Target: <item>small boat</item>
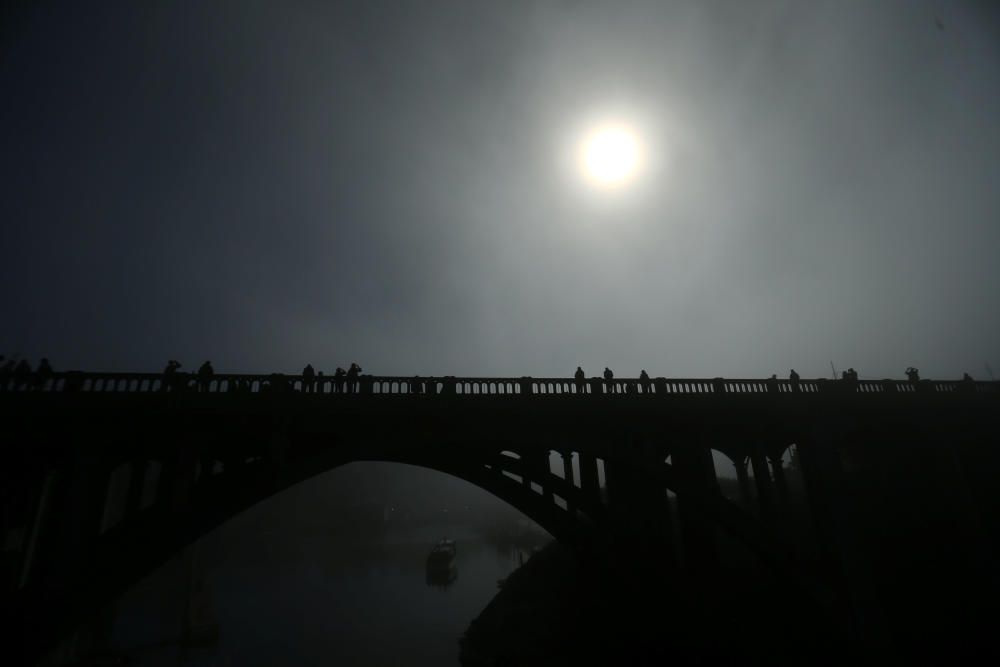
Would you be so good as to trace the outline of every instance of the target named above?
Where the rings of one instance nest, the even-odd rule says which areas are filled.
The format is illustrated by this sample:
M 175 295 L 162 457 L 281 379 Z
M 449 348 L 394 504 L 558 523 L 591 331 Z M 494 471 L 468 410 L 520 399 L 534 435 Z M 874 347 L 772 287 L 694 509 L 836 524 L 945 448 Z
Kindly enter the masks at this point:
M 433 548 L 427 558 L 427 569 L 434 570 L 440 571 L 449 569 L 453 566 L 456 553 L 456 548 L 455 541 L 446 538 L 439 541 Z
M 427 558 L 426 567 L 426 578 L 428 585 L 446 588 L 457 579 L 457 569 L 455 563 L 456 546 L 454 540 L 442 539 L 438 544 L 434 546 Z

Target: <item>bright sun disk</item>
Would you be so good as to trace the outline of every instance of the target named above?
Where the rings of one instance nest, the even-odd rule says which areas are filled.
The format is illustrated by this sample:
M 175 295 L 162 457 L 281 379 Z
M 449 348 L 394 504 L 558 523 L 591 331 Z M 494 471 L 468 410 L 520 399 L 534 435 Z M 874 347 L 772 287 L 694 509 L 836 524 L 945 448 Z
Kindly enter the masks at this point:
M 640 157 L 640 146 L 635 132 L 624 126 L 602 126 L 586 134 L 581 144 L 581 165 L 584 175 L 592 185 L 607 188 L 614 188 L 622 186 L 633 180 L 639 167 Z

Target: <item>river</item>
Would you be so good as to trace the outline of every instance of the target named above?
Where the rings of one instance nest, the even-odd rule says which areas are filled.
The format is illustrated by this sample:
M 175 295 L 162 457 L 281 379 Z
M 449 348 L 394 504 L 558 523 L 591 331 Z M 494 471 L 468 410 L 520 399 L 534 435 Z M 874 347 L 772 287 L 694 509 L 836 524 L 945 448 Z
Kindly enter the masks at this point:
M 166 565 L 118 601 L 111 644 L 138 665 L 458 665 L 458 638 L 496 593 L 498 579 L 506 577 L 533 548 L 546 542 L 548 536 L 527 522 L 494 528 L 494 532 L 519 532 L 518 547 L 510 540 L 489 539 L 466 522 L 456 523 L 443 518 L 416 522 L 389 520 L 372 530 L 330 533 L 313 531 L 274 541 L 263 538 L 249 539 L 246 525 L 218 531 Z M 425 562 L 430 548 L 442 536 L 457 540 L 457 578 L 446 587 L 427 584 Z M 176 640 L 186 619 L 192 618 L 187 602 L 192 600 L 201 628 L 218 628 L 218 636 L 201 646 L 181 650 Z

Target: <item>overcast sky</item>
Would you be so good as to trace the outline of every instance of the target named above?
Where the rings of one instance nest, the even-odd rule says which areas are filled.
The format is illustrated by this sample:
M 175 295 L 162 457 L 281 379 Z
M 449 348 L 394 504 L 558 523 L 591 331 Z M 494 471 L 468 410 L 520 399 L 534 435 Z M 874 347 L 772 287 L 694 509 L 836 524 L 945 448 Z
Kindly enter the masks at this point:
M 49 356 L 57 369 L 158 370 L 172 357 L 191 369 L 211 358 L 218 372 L 294 372 L 308 362 L 327 372 L 356 360 L 375 374 L 570 375 L 579 363 L 591 375 L 610 365 L 618 375 L 715 376 L 830 375 L 830 360 L 867 378 L 900 377 L 910 364 L 933 377 L 986 376 L 986 362 L 1000 373 L 1000 22 L 990 3 L 947 1 L 409 3 L 241 2 L 33 3 L 0 16 L 0 355 Z M 582 127 L 602 114 L 631 124 L 648 156 L 633 183 L 612 194 L 588 188 L 569 156 Z

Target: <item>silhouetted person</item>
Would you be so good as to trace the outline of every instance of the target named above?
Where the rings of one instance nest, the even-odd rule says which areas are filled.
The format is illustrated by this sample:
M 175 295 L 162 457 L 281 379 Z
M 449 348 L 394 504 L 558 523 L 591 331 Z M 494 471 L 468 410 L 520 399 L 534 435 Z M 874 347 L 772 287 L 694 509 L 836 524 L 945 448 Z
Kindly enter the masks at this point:
M 211 361 L 205 361 L 198 370 L 198 380 L 200 391 L 207 392 L 209 388 L 209 384 L 214 374 L 214 370 L 210 362 Z
M 177 371 L 181 366 L 180 362 L 173 360 L 169 360 L 163 372 L 163 378 L 160 391 L 177 390 Z
M 792 368 L 789 375 L 791 386 L 793 392 L 799 392 L 799 383 L 800 377 L 798 373 Z
M 418 376 L 414 376 L 413 380 L 409 383 L 410 389 L 410 393 L 415 394 L 422 394 L 423 383 Z
M 319 371 L 316 376 L 316 382 L 317 390 L 320 394 L 324 392 L 324 385 L 325 379 L 323 371 Z
M 53 373 L 53 369 L 48 359 L 46 358 L 42 358 L 39 363 L 38 367 L 36 371 L 35 386 L 38 389 L 43 389 L 50 379 Z
M 606 393 L 613 393 L 614 389 L 613 380 L 614 376 L 612 371 L 607 367 L 604 369 L 603 376 L 605 381 L 606 389 Z
M 352 393 L 356 390 L 356 386 L 362 369 L 357 363 L 352 363 L 347 372 L 346 378 L 347 382 L 347 393 Z
M 644 369 L 640 371 L 639 382 L 643 393 L 650 393 L 651 382 L 648 374 Z
M 13 387 L 15 391 L 18 390 L 27 383 L 31 373 L 31 367 L 28 361 L 23 359 L 17 363 L 13 370 Z
M 304 393 L 311 393 L 314 391 L 315 383 L 315 371 L 311 364 L 307 364 L 302 371 L 302 388 Z
M 344 393 L 346 372 L 342 367 L 338 367 L 335 372 L 333 377 L 334 389 L 335 393 Z
M 577 394 L 581 394 L 585 392 L 585 375 L 583 370 L 581 366 L 578 366 L 574 375 L 576 390 Z
M 905 372 L 909 382 L 914 383 L 919 382 L 919 373 L 917 368 L 913 367 L 908 367 Z
M 962 381 L 967 383 L 971 383 L 975 381 L 974 380 L 968 373 L 963 373 L 963 376 Z
M 776 374 L 772 374 L 772 376 L 766 380 L 766 385 L 768 393 L 778 393 L 779 391 L 777 376 Z

